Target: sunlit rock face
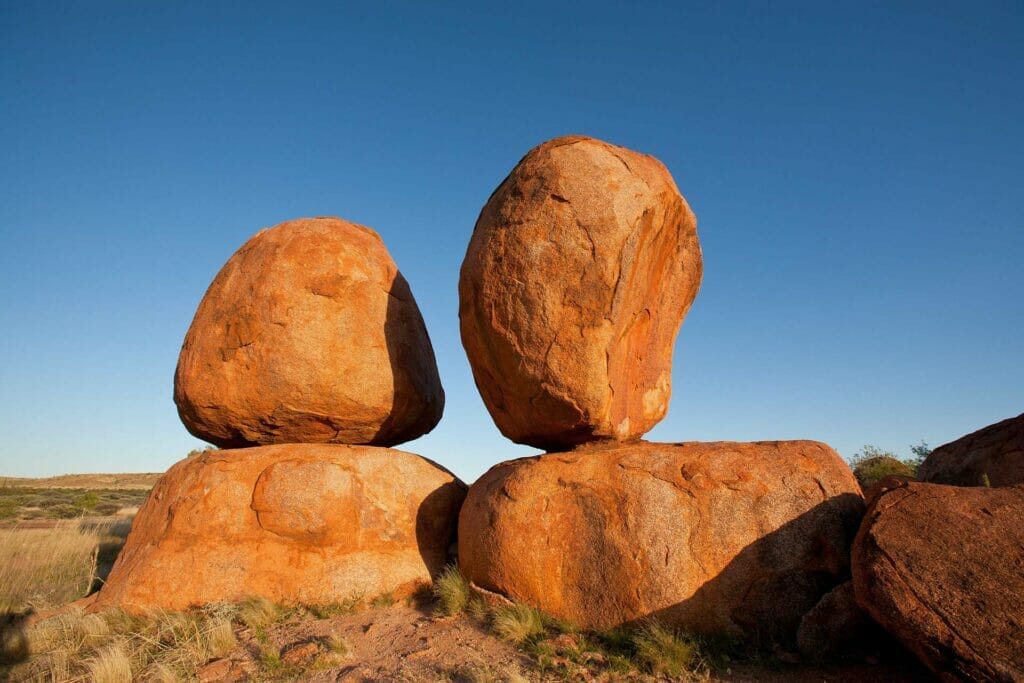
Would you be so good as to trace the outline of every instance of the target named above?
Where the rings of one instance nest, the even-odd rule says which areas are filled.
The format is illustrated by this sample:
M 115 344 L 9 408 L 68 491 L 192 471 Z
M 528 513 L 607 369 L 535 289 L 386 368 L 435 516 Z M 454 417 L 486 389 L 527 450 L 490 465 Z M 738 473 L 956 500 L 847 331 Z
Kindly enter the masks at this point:
M 431 430 L 439 422 L 445 402 L 430 341 L 412 292 L 375 231 L 334 217 L 290 221 L 257 233 L 228 260 L 206 292 L 184 341 L 176 371 L 174 395 L 181 419 L 192 434 L 227 449 L 262 444 L 323 442 L 391 446 L 411 440 Z
M 96 602 L 96 608 L 116 607 L 135 612 L 154 608 L 183 609 L 190 606 L 262 596 L 279 603 L 323 604 L 390 593 L 395 597 L 407 595 L 436 575 L 444 567 L 456 536 L 457 517 L 467 487 L 440 466 L 412 453 L 376 447 L 314 444 L 291 444 L 209 452 L 178 462 L 159 481 L 137 515 L 130 534 Z
M 479 215 L 461 271 L 459 287 L 461 334 L 478 388 L 497 426 L 507 438 L 547 450 L 560 450 L 593 440 L 629 440 L 641 437 L 665 416 L 670 398 L 672 351 L 677 332 L 698 290 L 703 270 L 695 217 L 665 167 L 655 158 L 587 137 L 566 137 L 545 142 L 528 153 L 494 192 Z

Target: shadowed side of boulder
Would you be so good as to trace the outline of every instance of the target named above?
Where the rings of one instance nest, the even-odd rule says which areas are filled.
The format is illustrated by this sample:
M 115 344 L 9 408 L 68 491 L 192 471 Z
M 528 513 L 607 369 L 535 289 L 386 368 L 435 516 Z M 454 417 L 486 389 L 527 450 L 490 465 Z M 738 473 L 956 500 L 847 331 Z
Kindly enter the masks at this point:
M 177 463 L 162 477 L 134 521 L 132 532 L 94 606 L 140 611 L 151 608 L 181 609 L 211 602 L 261 596 L 280 603 L 326 603 L 390 593 L 397 598 L 430 581 L 444 566 L 455 538 L 457 517 L 467 487 L 447 471 L 422 457 L 396 450 L 362 446 L 292 444 L 238 450 L 212 451 Z

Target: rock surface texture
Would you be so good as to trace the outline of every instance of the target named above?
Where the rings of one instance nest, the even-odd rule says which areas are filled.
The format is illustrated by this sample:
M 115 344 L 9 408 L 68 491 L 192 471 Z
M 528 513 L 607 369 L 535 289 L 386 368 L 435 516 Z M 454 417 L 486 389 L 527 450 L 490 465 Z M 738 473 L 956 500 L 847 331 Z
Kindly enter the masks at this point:
M 749 637 L 793 647 L 800 618 L 818 603 L 822 596 L 849 576 L 849 548 L 864 510 L 860 490 L 846 463 L 827 445 L 809 441 L 751 443 L 615 444 L 583 447 L 572 452 L 514 460 L 497 465 L 471 486 L 459 519 L 459 562 L 463 575 L 480 587 L 532 605 L 584 627 L 603 629 L 652 616 L 689 632 Z
M 206 292 L 184 341 L 176 371 L 174 397 L 182 420 L 192 434 L 225 448 L 291 442 L 368 444 L 388 446 L 411 440 L 433 429 L 442 415 L 444 397 L 426 328 L 411 292 L 375 231 L 334 217 L 290 221 L 257 233 L 228 260 Z
M 355 596 L 372 597 L 388 592 L 397 598 L 428 582 L 444 565 L 455 538 L 458 511 L 465 495 L 465 485 L 445 470 L 418 455 L 377 447 L 293 444 L 205 453 L 176 463 L 161 479 L 136 517 L 127 541 L 93 608 L 118 607 L 134 612 L 151 608 L 181 609 L 196 605 L 260 595 L 277 602 L 318 604 L 342 601 Z
M 991 486 L 1009 486 L 1024 484 L 1024 414 L 991 425 L 937 448 L 927 457 L 918 470 L 918 478 L 923 481 L 962 486 L 984 486 L 986 476 Z
M 666 168 L 657 159 L 587 137 L 566 137 L 547 141 L 529 152 L 491 196 L 479 216 L 461 271 L 459 287 L 462 340 L 484 401 L 501 432 L 511 440 L 554 451 L 598 439 L 630 440 L 643 435 L 665 416 L 671 392 L 671 364 L 674 339 L 702 281 L 702 261 L 694 216 Z
M 978 681 L 1024 681 L 1024 487 L 971 488 L 892 480 L 877 488 L 852 550 L 853 580 L 857 601 L 869 614 L 944 679 Z
M 846 660 L 876 658 L 886 643 L 886 636 L 879 626 L 856 603 L 852 581 L 847 581 L 826 594 L 815 607 L 804 616 L 797 632 L 797 642 L 801 655 L 812 661 Z

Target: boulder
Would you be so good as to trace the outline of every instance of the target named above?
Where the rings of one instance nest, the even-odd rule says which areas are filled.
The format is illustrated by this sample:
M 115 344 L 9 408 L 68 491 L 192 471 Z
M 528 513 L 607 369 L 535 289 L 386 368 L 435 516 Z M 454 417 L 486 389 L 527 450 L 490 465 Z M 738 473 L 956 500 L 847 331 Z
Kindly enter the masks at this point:
M 184 341 L 175 376 L 174 396 L 182 421 L 193 435 L 225 448 L 292 442 L 367 444 L 389 446 L 411 440 L 431 430 L 441 418 L 444 398 L 429 338 L 412 293 L 375 231 L 337 218 L 316 218 L 291 221 L 257 233 L 230 258 L 207 290 Z
M 562 453 L 509 461 L 495 466 L 471 486 L 459 518 L 459 564 L 464 575 L 476 585 L 587 628 L 604 629 L 651 617 L 688 632 L 747 638 L 761 644 L 794 647 L 799 621 L 829 590 L 849 577 L 849 548 L 864 510 L 858 482 L 838 454 L 824 444 L 808 441 L 754 443 L 600 444 Z
M 628 440 L 640 437 L 665 416 L 671 391 L 671 360 L 676 333 L 698 290 L 703 270 L 695 217 L 665 167 L 655 158 L 589 138 L 576 136 L 553 139 L 531 150 L 490 197 L 477 221 L 462 268 L 459 284 L 461 335 L 479 391 L 499 430 L 511 440 L 550 451 L 600 439 Z
M 1024 413 L 988 426 L 935 449 L 919 467 L 917 475 L 919 480 L 936 483 L 963 486 L 1003 486 L 1024 485 Z
M 802 618 L 797 633 L 797 643 L 801 654 L 809 660 L 825 662 L 839 660 L 869 659 L 877 658 L 888 643 L 886 636 L 876 622 L 869 618 L 856 602 L 852 581 L 846 581 L 823 596 L 816 606 Z
M 135 612 L 153 608 L 182 609 L 196 605 L 261 596 L 279 603 L 323 604 L 388 593 L 401 598 L 427 582 L 445 566 L 455 536 L 457 517 L 466 486 L 446 470 L 418 455 L 376 447 L 312 444 L 291 444 L 204 453 L 176 463 L 158 482 L 138 514 L 122 551 L 92 609 L 116 607 Z
M 990 488 L 966 488 L 891 479 L 873 490 L 865 519 L 854 544 L 852 556 L 853 583 L 858 604 L 941 678 L 975 681 L 1024 681 L 1024 523 L 1024 487 Z

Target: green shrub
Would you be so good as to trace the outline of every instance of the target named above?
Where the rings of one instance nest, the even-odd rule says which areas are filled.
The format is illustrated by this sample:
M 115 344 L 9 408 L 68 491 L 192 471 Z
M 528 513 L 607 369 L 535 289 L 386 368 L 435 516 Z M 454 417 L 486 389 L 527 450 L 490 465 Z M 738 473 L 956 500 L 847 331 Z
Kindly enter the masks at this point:
M 912 460 L 901 460 L 894 454 L 866 444 L 861 451 L 854 455 L 850 465 L 863 491 L 887 476 L 903 476 L 913 478 L 916 474 L 918 461 Z

